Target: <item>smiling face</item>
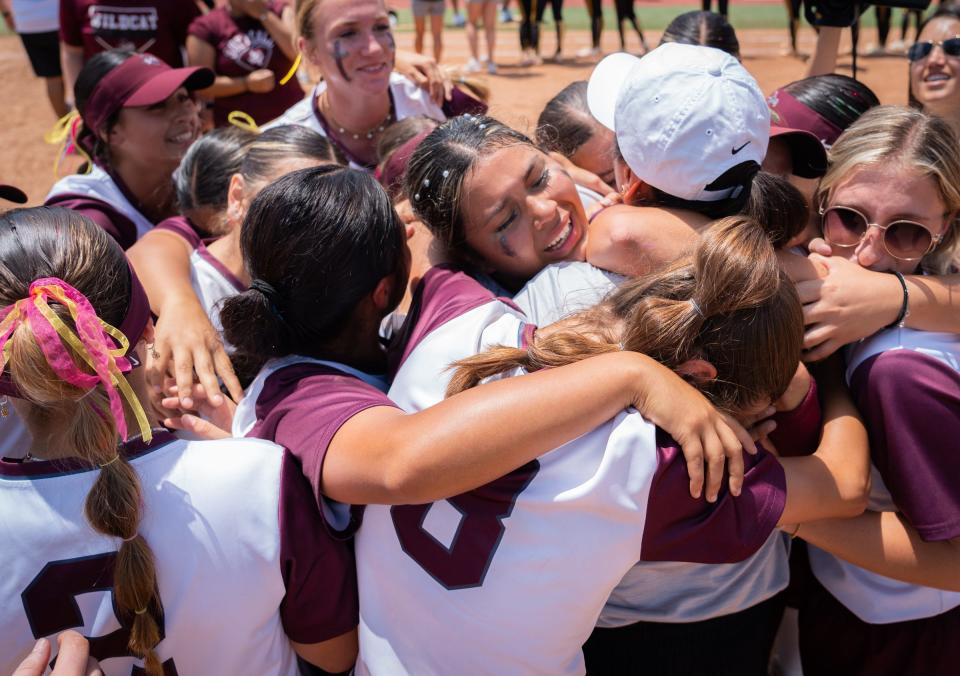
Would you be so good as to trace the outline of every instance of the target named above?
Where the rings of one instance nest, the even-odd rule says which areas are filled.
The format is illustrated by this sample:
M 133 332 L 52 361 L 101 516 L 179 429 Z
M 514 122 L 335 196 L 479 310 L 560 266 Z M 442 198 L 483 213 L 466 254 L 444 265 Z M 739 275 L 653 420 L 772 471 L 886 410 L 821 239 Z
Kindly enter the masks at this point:
M 483 266 L 506 285 L 519 287 L 548 264 L 566 260 L 583 260 L 587 219 L 575 185 L 568 175 L 542 152 L 527 144 L 517 144 L 502 148 L 480 158 L 472 170 L 466 175 L 463 185 L 464 201 L 462 211 L 466 243 L 482 261 Z
M 886 225 L 895 220 L 908 220 L 924 225 L 935 235 L 943 234 L 949 225 L 945 204 L 934 179 L 908 167 L 868 165 L 856 171 L 834 189 L 826 206 L 843 206 L 852 208 L 863 214 L 871 224 Z M 914 273 L 919 266 L 919 261 L 905 261 L 894 258 L 884 249 L 882 229 L 870 226 L 858 245 L 850 247 L 833 247 L 833 255 L 844 257 L 874 271 L 897 271 L 903 274 Z
M 117 154 L 141 164 L 178 164 L 188 148 L 199 136 L 201 129 L 199 109 L 191 94 L 183 86 L 164 101 L 153 106 L 121 109 L 117 122 L 107 135 L 111 153 Z
M 331 89 L 349 87 L 352 92 L 360 90 L 373 94 L 383 93 L 387 89 L 395 55 L 395 46 L 386 9 L 381 0 L 322 0 L 315 3 L 311 15 L 312 31 L 308 40 L 300 37 L 300 47 L 310 62 L 319 68 Z
M 931 41 L 935 43 L 931 52 L 926 58 L 910 63 L 910 84 L 912 93 L 924 107 L 934 112 L 955 110 L 960 103 L 960 86 L 957 81 L 960 76 L 960 58 L 947 55 L 937 43 L 960 36 L 960 21 L 949 16 L 929 21 L 919 36 L 919 42 Z

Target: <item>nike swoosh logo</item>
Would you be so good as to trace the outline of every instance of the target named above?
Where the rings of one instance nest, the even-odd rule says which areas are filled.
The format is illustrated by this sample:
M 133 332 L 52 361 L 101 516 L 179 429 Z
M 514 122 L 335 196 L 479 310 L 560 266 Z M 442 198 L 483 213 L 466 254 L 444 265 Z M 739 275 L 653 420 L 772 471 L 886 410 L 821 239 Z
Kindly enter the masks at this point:
M 734 148 L 731 152 L 733 156 L 737 154 L 751 142 L 749 141 L 748 141 L 742 145 L 738 148 Z

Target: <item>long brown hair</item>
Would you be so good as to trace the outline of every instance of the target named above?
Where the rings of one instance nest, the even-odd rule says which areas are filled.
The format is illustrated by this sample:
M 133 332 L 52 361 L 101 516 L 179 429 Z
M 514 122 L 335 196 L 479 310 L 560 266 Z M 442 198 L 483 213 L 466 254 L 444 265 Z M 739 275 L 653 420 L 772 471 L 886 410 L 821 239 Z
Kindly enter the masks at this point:
M 800 303 L 793 285 L 781 271 L 772 246 L 761 226 L 743 217 L 730 217 L 717 222 L 705 232 L 693 253 L 660 272 L 625 282 L 597 307 L 572 316 L 542 336 L 536 336 L 527 349 L 499 347 L 456 363 L 447 395 L 473 387 L 482 380 L 518 367 L 531 371 L 568 364 L 598 354 L 621 349 L 644 353 L 674 370 L 690 359 L 705 359 L 717 369 L 717 377 L 709 382 L 695 384 L 720 408 L 735 413 L 765 397 L 777 398 L 784 392 L 798 366 L 802 345 L 803 321 Z
M 90 464 L 101 467 L 86 499 L 84 510 L 88 522 L 97 532 L 120 540 L 113 576 L 113 596 L 118 615 L 131 630 L 128 646 L 130 652 L 144 660 L 147 674 L 161 675 L 162 668 L 153 648 L 161 641 L 157 619 L 162 616 L 153 551 L 138 530 L 142 517 L 142 493 L 138 474 L 118 450 L 119 435 L 109 407 L 107 395 L 100 384 L 89 390 L 75 386 L 61 379 L 47 361 L 29 324 L 25 322 L 10 336 L 10 377 L 29 406 L 26 416 L 32 430 L 65 427 L 70 451 Z M 119 327 L 130 302 L 130 279 L 123 251 L 103 230 L 77 212 L 64 209 L 38 208 L 16 210 L 0 215 L 0 306 L 6 307 L 28 296 L 31 280 L 56 276 L 82 292 L 103 321 Z M 51 308 L 71 330 L 76 331 L 71 315 L 64 306 L 52 303 Z M 91 373 L 85 361 L 71 349 L 71 355 L 78 369 Z

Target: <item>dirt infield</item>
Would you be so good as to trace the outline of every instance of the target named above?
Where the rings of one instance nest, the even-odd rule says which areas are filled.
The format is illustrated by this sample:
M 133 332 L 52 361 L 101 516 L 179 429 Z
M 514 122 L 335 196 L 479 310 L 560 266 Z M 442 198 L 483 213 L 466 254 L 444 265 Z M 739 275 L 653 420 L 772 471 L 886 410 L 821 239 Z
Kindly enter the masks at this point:
M 54 148 L 45 144 L 42 136 L 56 121 L 46 101 L 43 83 L 34 78 L 19 40 L 14 36 L 0 36 L 0 101 L 4 101 L 5 119 L 0 131 L 0 182 L 17 184 L 29 194 L 31 204 L 40 204 L 53 181 Z M 491 89 L 491 114 L 523 130 L 531 130 L 544 103 L 568 82 L 589 77 L 593 62 L 571 58 L 560 63 L 520 69 L 516 65 L 520 57 L 515 24 L 503 26 L 498 33 L 497 59 L 500 64 L 500 74 L 485 78 Z M 786 41 L 785 30 L 738 30 L 745 66 L 756 76 L 765 92 L 803 76 L 805 64 L 797 59 L 780 55 Z M 903 104 L 906 100 L 907 61 L 902 58 L 860 58 L 860 76 L 878 95 L 883 102 Z M 461 65 L 467 60 L 466 40 L 462 31 L 445 31 L 444 64 Z M 564 51 L 571 56 L 580 48 L 589 46 L 589 33 L 582 31 L 570 31 L 565 40 Z M 555 48 L 552 26 L 544 25 L 542 51 L 550 55 Z M 812 51 L 815 35 L 812 30 L 804 29 L 801 38 L 801 51 Z M 612 52 L 618 46 L 615 31 L 604 31 L 603 47 Z M 398 47 L 412 49 L 413 34 L 397 33 Z M 876 37 L 867 30 L 860 44 L 870 44 Z M 660 34 L 650 30 L 648 37 L 655 44 Z M 848 57 L 841 62 L 841 73 L 844 65 L 850 65 Z

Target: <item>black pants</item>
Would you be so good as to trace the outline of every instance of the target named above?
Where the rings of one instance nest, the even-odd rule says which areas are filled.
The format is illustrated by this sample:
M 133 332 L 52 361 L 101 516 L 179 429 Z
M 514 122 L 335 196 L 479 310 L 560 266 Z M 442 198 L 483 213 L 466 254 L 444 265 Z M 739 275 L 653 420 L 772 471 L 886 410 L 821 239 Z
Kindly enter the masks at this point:
M 786 0 L 785 3 L 788 13 L 788 24 L 791 48 L 793 52 L 797 52 L 797 35 L 801 12 L 802 0 Z
M 603 24 L 602 4 L 601 0 L 588 0 L 587 7 L 590 17 L 592 46 L 595 50 L 600 48 L 600 40 Z
M 664 623 L 644 622 L 613 629 L 596 629 L 583 647 L 587 674 L 591 676 L 620 676 L 626 674 L 656 674 L 660 676 L 766 676 L 770 654 L 785 606 L 785 595 L 781 593 L 742 612 L 693 623 Z
M 520 0 L 521 10 L 520 40 L 522 49 L 532 48 L 539 53 L 539 25 L 542 21 L 548 4 L 550 5 L 554 22 L 557 26 L 558 37 L 560 30 L 559 26 L 562 21 L 562 10 L 563 0 Z
M 628 20 L 637 33 L 644 47 L 646 47 L 646 42 L 641 28 L 635 13 L 633 0 L 616 0 L 615 5 L 617 20 L 617 26 L 621 44 L 621 49 L 626 50 L 623 22 Z
M 718 9 L 717 12 L 725 17 L 728 15 L 728 0 L 717 0 Z M 711 11 L 712 0 L 702 0 L 702 11 Z

